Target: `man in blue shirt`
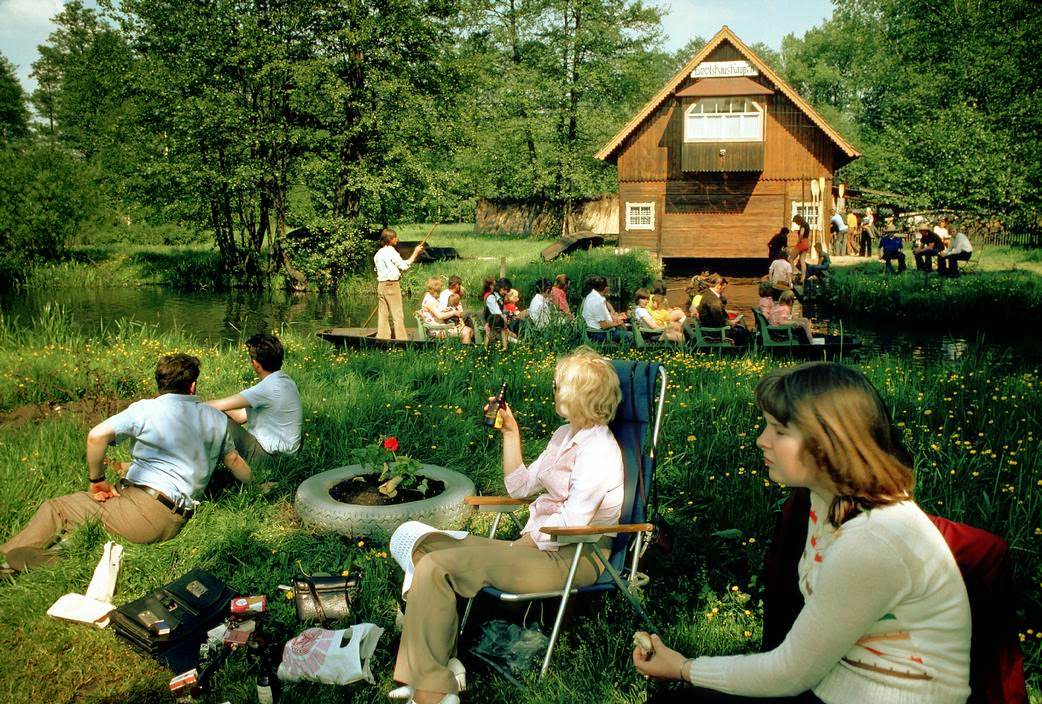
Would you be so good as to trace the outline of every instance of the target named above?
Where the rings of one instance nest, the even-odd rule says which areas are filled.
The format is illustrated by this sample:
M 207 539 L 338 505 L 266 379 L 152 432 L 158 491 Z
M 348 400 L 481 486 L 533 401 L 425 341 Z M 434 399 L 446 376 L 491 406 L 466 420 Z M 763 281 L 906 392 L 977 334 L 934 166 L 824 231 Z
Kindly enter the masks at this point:
M 293 454 L 299 449 L 301 441 L 302 407 L 297 387 L 291 378 L 281 371 L 284 359 L 284 349 L 278 337 L 265 333 L 259 333 L 248 339 L 246 345 L 254 371 L 260 379 L 259 383 L 235 395 L 208 402 L 215 409 L 225 412 L 233 422 L 230 427 L 236 450 L 254 470 L 266 465 L 275 454 Z
M 891 261 L 895 259 L 898 261 L 898 273 L 903 273 L 906 269 L 906 257 L 902 250 L 903 246 L 903 242 L 897 235 L 897 228 L 892 224 L 885 227 L 883 236 L 880 241 L 881 254 L 881 258 L 885 263 L 885 271 L 890 274 L 894 274 Z
M 24 529 L 0 547 L 6 562 L 2 568 L 11 572 L 54 562 L 57 554 L 48 549 L 64 532 L 97 517 L 108 531 L 134 543 L 151 543 L 173 539 L 194 513 L 197 499 L 209 481 L 220 458 L 239 481 L 251 481 L 251 470 L 235 450 L 228 429 L 228 418 L 203 403 L 195 396 L 200 360 L 184 353 L 163 356 L 157 364 L 155 376 L 160 396 L 132 403 L 127 409 L 95 426 L 87 436 L 86 450 L 89 490 L 45 501 Z M 106 477 L 105 454 L 107 446 L 131 438 L 131 460 L 125 479 L 111 484 Z

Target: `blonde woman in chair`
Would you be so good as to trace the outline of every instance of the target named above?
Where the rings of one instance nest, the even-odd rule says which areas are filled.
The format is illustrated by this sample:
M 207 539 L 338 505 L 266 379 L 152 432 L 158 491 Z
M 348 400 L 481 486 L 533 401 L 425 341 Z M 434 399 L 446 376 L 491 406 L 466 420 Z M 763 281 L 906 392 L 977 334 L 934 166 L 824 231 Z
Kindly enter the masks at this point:
M 529 517 L 519 540 L 505 541 L 469 535 L 461 539 L 439 532 L 428 533 L 416 543 L 411 557 L 414 564 L 394 678 L 405 685 L 390 693 L 391 698 L 408 699 L 415 704 L 459 704 L 458 662 L 453 658 L 460 619 L 456 607 L 457 596 L 474 597 L 485 585 L 512 592 L 543 592 L 563 589 L 577 545 L 559 543 L 539 529 L 546 527 L 579 527 L 617 524 L 624 499 L 624 470 L 621 450 L 608 426 L 622 397 L 618 377 L 610 361 L 585 346 L 558 361 L 553 381 L 556 412 L 567 421 L 552 436 L 546 448 L 534 462 L 524 463 L 519 426 L 509 406 L 502 407 L 502 465 L 507 492 L 514 498 L 536 497 L 529 506 Z M 584 587 L 596 581 L 603 568 L 593 555 L 584 552 L 573 584 Z M 601 543 L 607 548 L 609 537 Z

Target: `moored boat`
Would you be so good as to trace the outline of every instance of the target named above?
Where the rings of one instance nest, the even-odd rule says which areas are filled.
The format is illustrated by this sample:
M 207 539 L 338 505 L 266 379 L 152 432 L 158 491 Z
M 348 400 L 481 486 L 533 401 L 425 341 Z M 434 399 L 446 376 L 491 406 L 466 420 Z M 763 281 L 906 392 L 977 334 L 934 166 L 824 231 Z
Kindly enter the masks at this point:
M 340 348 L 345 347 L 357 348 L 362 347 L 377 347 L 384 348 L 407 347 L 426 347 L 436 343 L 432 340 L 418 340 L 415 329 L 407 329 L 407 339 L 403 340 L 377 338 L 377 328 L 371 327 L 337 327 L 318 331 L 316 335 Z

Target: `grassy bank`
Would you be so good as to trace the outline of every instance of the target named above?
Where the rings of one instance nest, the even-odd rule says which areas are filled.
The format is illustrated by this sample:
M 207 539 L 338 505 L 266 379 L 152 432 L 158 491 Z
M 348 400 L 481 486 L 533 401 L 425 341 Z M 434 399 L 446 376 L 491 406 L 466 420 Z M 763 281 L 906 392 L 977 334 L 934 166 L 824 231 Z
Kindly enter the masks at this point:
M 29 289 L 138 287 L 144 285 L 163 285 L 181 289 L 204 290 L 224 290 L 228 284 L 221 278 L 219 252 L 211 245 L 140 245 L 117 243 L 118 244 L 74 246 L 70 248 L 64 260 L 35 266 L 28 271 L 22 288 Z
M 833 267 L 822 291 L 822 300 L 832 309 L 844 315 L 860 316 L 952 330 L 973 330 L 1005 328 L 1015 330 L 1042 323 L 1042 251 L 997 246 L 981 248 L 974 252 L 976 263 L 969 273 L 957 279 L 941 279 L 936 273 L 926 274 L 916 271 L 911 252 L 907 252 L 909 270 L 900 276 L 882 274 L 882 264 L 875 259 L 849 261 Z
M 255 487 L 213 486 L 199 513 L 176 539 L 158 546 L 127 546 L 116 602 L 125 602 L 195 566 L 209 568 L 243 593 L 269 593 L 301 570 L 338 572 L 351 566 L 365 575 L 352 620 L 374 622 L 388 629 L 373 660 L 378 686 L 357 685 L 346 689 L 305 685 L 292 687 L 289 702 L 384 702 L 393 664 L 395 592 L 400 577 L 383 544 L 313 534 L 300 525 L 291 506 L 295 488 L 305 477 L 346 462 L 349 449 L 394 434 L 409 455 L 466 472 L 484 493 L 501 491 L 498 442 L 480 422 L 480 408 L 487 393 L 508 379 L 524 431 L 525 456 L 535 457 L 558 422 L 552 410 L 550 380 L 558 349 L 520 344 L 507 355 L 452 346 L 426 352 L 337 352 L 323 343 L 288 331 L 286 371 L 296 379 L 304 399 L 307 439 L 299 455 L 281 461 L 259 478 L 279 482 L 275 491 L 264 497 Z M 762 619 L 756 578 L 783 490 L 767 480 L 754 440 L 761 424 L 752 402 L 752 386 L 774 362 L 755 358 L 729 359 L 644 351 L 630 355 L 662 360 L 670 373 L 669 401 L 660 448 L 662 510 L 677 529 L 675 554 L 649 561 L 648 603 L 666 638 L 692 653 L 731 653 L 756 648 Z M 1030 675 L 1037 689 L 1042 621 L 1042 486 L 1040 369 L 1004 367 L 984 352 L 968 354 L 961 362 L 914 365 L 886 356 L 868 358 L 862 368 L 887 399 L 916 459 L 919 501 L 927 510 L 996 531 L 1011 542 Z M 83 450 L 85 430 L 108 413 L 113 399 L 151 395 L 153 365 L 158 354 L 181 349 L 204 358 L 200 392 L 205 398 L 232 393 L 252 381 L 241 347 L 201 347 L 190 339 L 135 326 L 114 327 L 102 337 L 82 338 L 56 319 L 27 330 L 0 334 L 0 498 L 0 538 L 22 526 L 42 499 L 82 488 L 85 474 Z M 91 525 L 75 532 L 60 566 L 28 573 L 0 590 L 0 701 L 165 701 L 168 674 L 113 639 L 112 634 L 50 620 L 43 613 L 59 595 L 86 588 L 106 534 Z M 491 675 L 474 676 L 472 702 L 643 702 L 648 684 L 627 665 L 629 636 L 636 622 L 618 598 L 592 609 L 596 617 L 568 627 L 549 678 L 522 694 Z M 218 678 L 211 701 L 252 701 L 252 674 L 236 660 Z M 290 602 L 275 598 L 271 620 L 277 642 L 298 632 Z M 15 410 L 23 403 L 66 404 L 82 397 L 100 399 L 26 422 Z M 126 445 L 113 453 L 128 458 Z

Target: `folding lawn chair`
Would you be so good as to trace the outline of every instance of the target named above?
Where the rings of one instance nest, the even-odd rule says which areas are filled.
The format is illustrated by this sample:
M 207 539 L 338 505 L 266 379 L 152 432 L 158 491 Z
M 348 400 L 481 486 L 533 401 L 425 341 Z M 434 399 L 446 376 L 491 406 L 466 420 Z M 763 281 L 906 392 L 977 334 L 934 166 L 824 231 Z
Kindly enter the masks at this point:
M 612 362 L 620 380 L 622 399 L 610 427 L 622 451 L 624 466 L 624 500 L 619 524 L 612 526 L 594 526 L 577 528 L 549 527 L 542 530 L 562 544 L 574 543 L 579 544 L 562 590 L 522 594 L 507 593 L 491 587 L 484 588 L 481 592 L 503 601 L 513 603 L 559 598 L 560 603 L 539 676 L 547 671 L 570 595 L 618 590 L 624 595 L 652 631 L 656 630 L 645 610 L 631 591 L 647 584 L 649 578 L 637 571 L 643 550 L 644 534 L 654 528 L 647 520 L 649 487 L 654 480 L 655 452 L 663 413 L 666 385 L 666 370 L 658 363 L 617 360 Z M 518 525 L 513 512 L 530 501 L 505 497 L 467 497 L 466 502 L 479 510 L 495 513 L 489 537 L 494 538 L 504 512 Z M 583 550 L 588 547 L 606 567 L 597 582 L 585 587 L 572 587 Z M 609 556 L 605 557 L 596 544 L 607 533 L 616 533 Z M 469 599 L 461 621 L 460 634 L 465 628 L 473 602 Z

